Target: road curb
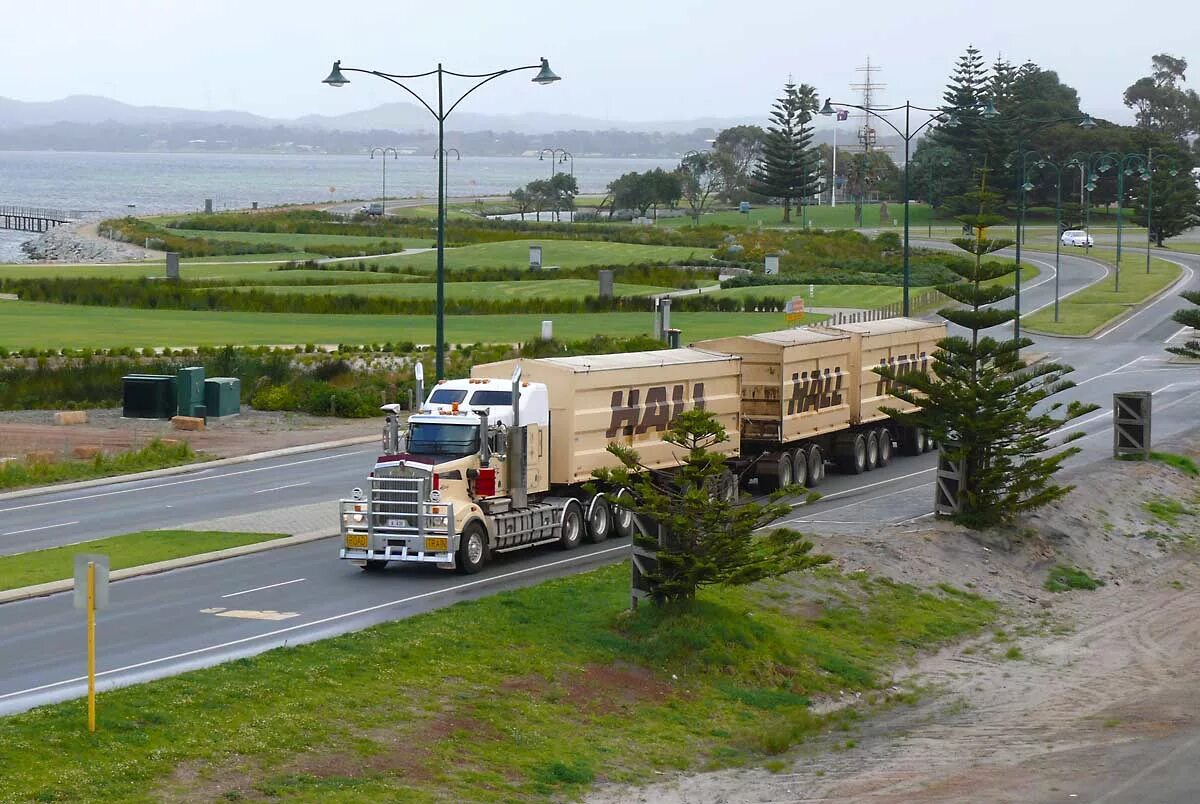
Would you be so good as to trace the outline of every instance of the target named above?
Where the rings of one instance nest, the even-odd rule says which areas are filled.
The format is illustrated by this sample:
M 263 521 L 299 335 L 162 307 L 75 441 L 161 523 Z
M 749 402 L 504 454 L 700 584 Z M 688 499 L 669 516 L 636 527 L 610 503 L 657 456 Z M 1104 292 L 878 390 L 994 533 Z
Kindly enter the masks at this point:
M 328 530 L 319 530 L 271 540 L 132 567 L 111 571 L 109 577 L 110 581 L 117 581 L 149 575 L 255 553 L 298 545 L 336 536 Z M 74 586 L 74 579 L 65 579 L 0 592 L 0 604 L 46 596 L 72 590 Z
M 375 442 L 379 440 L 379 435 L 370 435 L 284 448 L 263 452 L 171 467 L 132 474 L 112 476 L 83 481 L 47 486 L 41 486 L 0 494 L 0 501 L 4 501 L 45 494 L 80 490 L 108 484 L 116 484 L 175 475 L 273 458 Z

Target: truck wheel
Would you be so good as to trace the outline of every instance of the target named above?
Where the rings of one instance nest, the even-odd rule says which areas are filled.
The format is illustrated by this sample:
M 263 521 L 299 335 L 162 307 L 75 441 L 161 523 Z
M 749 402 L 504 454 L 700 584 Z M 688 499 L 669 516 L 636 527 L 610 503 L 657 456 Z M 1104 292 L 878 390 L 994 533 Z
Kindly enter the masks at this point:
M 923 452 L 930 452 L 936 450 L 936 443 L 928 432 L 923 431 Z
M 607 501 L 600 495 L 596 495 L 589 504 L 588 531 L 589 540 L 594 543 L 603 542 L 608 538 L 612 530 L 612 511 Z
M 725 502 L 732 503 L 736 502 L 739 496 L 737 479 L 731 470 L 726 469 L 719 479 L 717 492 L 720 499 Z M 785 456 L 784 461 L 790 469 L 791 464 L 789 459 Z
M 565 550 L 570 550 L 579 546 L 582 540 L 584 529 L 583 515 L 579 503 L 569 503 L 564 510 L 562 520 L 560 524 L 560 533 L 559 546 Z
M 793 468 L 793 484 L 800 486 L 806 486 L 808 482 L 808 457 L 804 448 L 798 448 L 791 453 L 790 457 Z
M 879 464 L 879 444 L 877 432 L 873 430 L 866 434 L 866 458 L 865 467 L 866 471 L 873 471 Z
M 786 485 L 794 483 L 793 465 L 787 452 L 766 457 L 759 462 L 757 475 L 760 493 L 771 493 Z
M 632 512 L 625 508 L 614 504 L 611 508 L 614 536 L 618 538 L 627 538 L 633 535 L 634 528 L 634 516 Z
M 486 530 L 478 520 L 468 523 L 460 536 L 460 543 L 456 558 L 456 569 L 463 574 L 476 574 L 485 566 L 488 557 L 487 538 Z
M 361 568 L 364 572 L 377 572 L 383 570 L 389 562 L 385 560 L 370 559 L 365 561 Z
M 845 474 L 862 474 L 866 469 L 866 457 L 867 449 L 866 440 L 861 433 L 854 433 L 848 444 L 844 445 L 838 456 L 839 469 Z
M 900 446 L 902 454 L 909 456 L 913 456 L 921 454 L 924 450 L 924 432 L 920 427 L 906 426 L 900 430 Z
M 878 467 L 885 467 L 891 464 L 893 453 L 893 445 L 890 431 L 886 427 L 882 427 L 877 430 L 878 450 Z
M 819 446 L 813 445 L 808 452 L 808 459 L 807 463 L 808 473 L 808 485 L 810 488 L 818 486 L 823 480 L 825 476 L 824 456 Z

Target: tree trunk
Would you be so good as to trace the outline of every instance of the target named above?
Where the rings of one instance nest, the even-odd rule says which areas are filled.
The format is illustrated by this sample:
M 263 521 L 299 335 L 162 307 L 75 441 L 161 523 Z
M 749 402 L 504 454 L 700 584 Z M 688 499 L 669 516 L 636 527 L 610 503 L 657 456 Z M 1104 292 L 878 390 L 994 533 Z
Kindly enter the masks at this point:
M 782 222 L 786 224 L 791 222 L 791 211 L 790 198 L 783 198 L 783 215 Z

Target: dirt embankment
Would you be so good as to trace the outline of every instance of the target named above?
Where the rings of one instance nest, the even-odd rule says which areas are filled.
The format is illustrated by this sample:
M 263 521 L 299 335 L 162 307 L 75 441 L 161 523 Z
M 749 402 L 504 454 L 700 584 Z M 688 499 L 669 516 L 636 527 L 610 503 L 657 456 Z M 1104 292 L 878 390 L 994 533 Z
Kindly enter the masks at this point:
M 1137 801 L 1151 764 L 1175 745 L 1200 739 L 1195 670 L 1200 663 L 1200 516 L 1200 481 L 1159 463 L 1105 462 L 1071 478 L 1078 488 L 1065 500 L 1031 519 L 1025 528 L 1004 533 L 974 534 L 946 525 L 890 528 L 871 533 L 818 539 L 818 548 L 835 555 L 847 571 L 861 570 L 923 585 L 945 582 L 966 587 L 1002 603 L 1007 613 L 1000 630 L 931 656 L 897 674 L 897 682 L 922 689 L 918 704 L 869 713 L 861 729 L 829 736 L 786 755 L 779 773 L 750 769 L 684 776 L 649 788 L 604 788 L 586 799 L 590 804 L 738 802 L 942 802 Z M 1082 568 L 1106 584 L 1095 591 L 1049 592 L 1043 587 L 1050 569 L 1061 564 Z M 1200 438 L 1162 448 L 1197 456 Z

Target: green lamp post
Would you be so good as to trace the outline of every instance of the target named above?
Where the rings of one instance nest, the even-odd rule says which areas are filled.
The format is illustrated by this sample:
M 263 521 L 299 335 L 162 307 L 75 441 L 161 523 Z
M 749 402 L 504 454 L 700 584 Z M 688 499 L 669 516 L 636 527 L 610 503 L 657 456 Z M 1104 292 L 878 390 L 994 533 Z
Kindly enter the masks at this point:
M 1054 297 L 1054 322 L 1059 322 L 1060 306 L 1061 245 L 1062 237 L 1062 174 L 1064 165 L 1042 158 L 1034 164 L 1041 171 L 1052 170 L 1055 178 L 1056 199 L 1055 204 L 1056 219 Z M 1022 188 L 1033 189 L 1027 174 Z
M 551 69 L 547 59 L 541 58 L 540 63 L 479 74 L 468 74 L 445 70 L 440 62 L 435 69 L 416 74 L 391 74 L 374 70 L 355 68 L 342 68 L 340 60 L 334 62 L 330 73 L 322 82 L 334 87 L 342 87 L 350 82 L 343 73 L 352 72 L 373 75 L 397 85 L 418 101 L 438 122 L 438 155 L 439 159 L 438 182 L 437 265 L 436 316 L 436 379 L 444 379 L 445 333 L 444 329 L 445 287 L 445 264 L 444 259 L 446 218 L 444 157 L 444 122 L 460 103 L 481 86 L 501 76 L 520 71 L 537 70 L 532 82 L 541 85 L 549 85 L 561 79 Z M 437 77 L 437 99 L 436 108 L 402 81 L 430 77 Z M 447 107 L 443 83 L 446 75 L 461 78 L 478 80 Z
M 1135 167 L 1143 176 L 1147 171 L 1148 160 L 1145 155 L 1136 153 L 1122 154 L 1114 152 L 1101 154 L 1096 162 L 1101 173 L 1111 169 L 1116 169 L 1117 194 L 1116 198 L 1117 220 L 1117 240 L 1114 290 L 1119 293 L 1122 252 L 1123 226 L 1122 204 L 1124 197 L 1125 186 L 1124 179 L 1133 176 Z
M 1077 122 L 1079 128 L 1087 130 L 1095 128 L 1096 124 L 1088 114 L 1029 121 L 1022 121 L 1028 126 L 1018 134 L 1015 152 L 1020 160 L 1020 168 L 1017 175 L 1019 200 L 1019 208 L 1015 244 L 1014 308 L 1017 314 L 1013 319 L 1014 333 L 1014 340 L 1020 339 L 1021 281 L 1021 251 L 1024 238 L 1024 218 L 1026 199 L 1028 181 L 1026 177 L 1028 156 L 1040 157 L 1039 153 L 1024 150 L 1025 144 L 1036 132 L 1053 125 L 1069 122 Z M 1012 167 L 1016 161 L 1006 161 L 1006 167 Z
M 394 160 L 398 158 L 398 151 L 393 147 L 387 147 L 376 147 L 371 149 L 370 153 L 370 157 L 373 161 L 376 152 L 380 152 L 382 165 L 382 186 L 381 203 L 382 215 L 386 216 L 386 171 L 387 157 L 390 152 Z
M 835 105 L 860 110 L 881 121 L 904 140 L 903 205 L 904 232 L 903 245 L 903 316 L 910 315 L 910 214 L 909 210 L 910 148 L 912 140 L 924 130 L 935 123 L 940 122 L 952 125 L 954 121 L 951 111 L 915 106 L 908 102 L 900 106 L 892 107 L 870 107 L 862 105 L 841 103 Z M 993 119 L 999 115 L 993 104 L 989 101 L 970 108 L 980 110 L 980 115 L 985 119 Z M 902 130 L 890 121 L 884 114 L 904 110 L 904 129 Z M 928 119 L 914 130 L 911 126 L 911 115 L 913 110 L 930 115 Z M 824 116 L 831 116 L 835 114 L 834 104 L 827 97 L 819 113 Z

